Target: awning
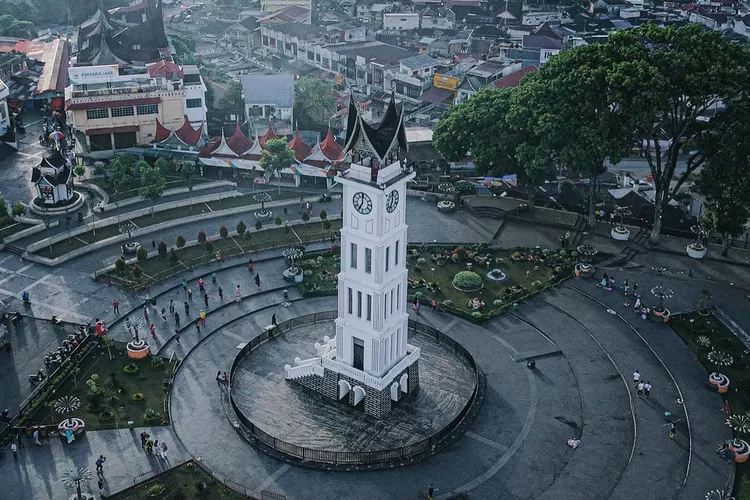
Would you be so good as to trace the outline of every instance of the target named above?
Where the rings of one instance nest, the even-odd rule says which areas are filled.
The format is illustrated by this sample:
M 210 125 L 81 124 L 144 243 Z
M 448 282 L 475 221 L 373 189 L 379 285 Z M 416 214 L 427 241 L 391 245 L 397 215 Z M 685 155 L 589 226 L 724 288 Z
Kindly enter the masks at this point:
M 105 128 L 95 129 L 89 129 L 84 132 L 88 136 L 106 135 L 116 133 L 121 133 L 136 132 L 140 127 L 136 125 L 134 126 L 125 126 Z
M 235 168 L 243 170 L 263 172 L 264 170 L 257 161 L 251 160 L 236 159 L 204 158 L 200 158 L 199 161 L 203 164 L 209 166 L 225 168 Z
M 73 103 L 70 100 L 66 102 L 66 110 L 77 110 L 98 109 L 115 107 L 132 106 L 146 104 L 159 104 L 162 98 L 156 97 L 150 98 L 133 99 L 119 100 L 111 100 L 92 102 Z
M 423 94 L 419 99 L 424 102 L 437 103 L 441 103 L 454 95 L 454 92 L 448 90 L 436 88 L 432 88 Z
M 299 164 L 292 167 L 295 172 L 295 174 L 313 177 L 319 177 L 324 178 L 328 177 L 327 171 L 320 168 L 302 164 Z

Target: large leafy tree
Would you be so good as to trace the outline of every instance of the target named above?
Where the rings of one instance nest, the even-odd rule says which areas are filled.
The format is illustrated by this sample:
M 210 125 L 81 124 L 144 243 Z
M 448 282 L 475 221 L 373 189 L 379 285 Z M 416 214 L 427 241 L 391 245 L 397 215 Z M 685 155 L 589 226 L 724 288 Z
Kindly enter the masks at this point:
M 228 116 L 233 114 L 242 117 L 244 116 L 244 100 L 242 96 L 242 87 L 240 83 L 236 82 L 232 82 L 216 106 L 217 116 L 222 120 Z
M 469 100 L 450 109 L 436 127 L 433 139 L 434 146 L 449 160 L 458 160 L 470 153 L 478 173 L 497 175 L 516 174 L 519 182 L 525 186 L 529 199 L 529 209 L 533 210 L 535 197 L 540 183 L 547 177 L 551 163 L 549 150 L 545 156 L 533 131 L 524 127 L 523 121 L 519 120 L 512 124 L 507 120 L 514 90 L 486 88 L 475 95 Z
M 635 131 L 652 174 L 655 190 L 655 208 L 651 242 L 657 244 L 661 230 L 663 209 L 693 172 L 705 162 L 704 152 L 696 146 L 715 129 L 714 120 L 707 120 L 703 117 L 721 102 L 729 102 L 736 99 L 746 99 L 750 74 L 750 54 L 745 47 L 731 42 L 719 32 L 708 30 L 700 25 L 662 28 L 648 24 L 632 30 L 623 30 L 613 33 L 603 47 L 607 57 L 601 64 L 607 70 L 608 97 L 624 124 Z M 683 155 L 687 155 L 686 168 L 681 172 L 677 172 L 678 162 Z
M 141 161 L 137 165 L 141 175 L 141 187 L 138 194 L 144 199 L 151 200 L 151 214 L 154 218 L 154 205 L 163 194 L 165 189 L 165 176 L 162 169 L 162 165 L 156 164 L 152 166 L 145 161 Z
M 308 76 L 299 79 L 295 81 L 294 90 L 294 116 L 303 129 L 323 129 L 327 124 L 329 119 L 336 111 L 336 104 L 335 100 L 332 96 L 332 83 L 326 80 Z
M 295 153 L 288 146 L 286 139 L 282 138 L 278 139 L 271 139 L 266 142 L 262 155 L 259 161 L 260 166 L 264 169 L 264 174 L 267 181 L 273 175 L 279 175 L 282 170 L 289 167 L 295 163 Z
M 33 23 L 28 21 L 18 19 L 13 16 L 8 14 L 0 15 L 0 35 L 4 36 L 24 38 L 33 39 L 37 37 L 37 34 Z
M 535 72 L 524 78 L 512 96 L 508 119 L 513 124 L 532 131 L 539 143 L 535 146 L 524 148 L 530 153 L 540 150 L 541 160 L 545 160 L 551 152 L 555 160 L 579 175 L 589 179 L 589 224 L 593 225 L 597 191 L 598 177 L 606 170 L 605 161 L 608 157 L 613 163 L 619 162 L 631 149 L 633 134 L 623 124 L 615 108 L 611 106 L 606 91 L 607 85 L 606 54 L 601 45 L 591 45 L 559 54 Z
M 189 193 L 190 199 L 189 204 L 191 214 L 192 212 L 192 197 L 195 180 L 195 177 L 198 171 L 198 168 L 195 162 L 191 161 L 184 161 L 180 164 L 179 169 L 181 174 L 186 181 Z
M 746 224 L 750 218 L 750 141 L 748 141 L 748 130 L 750 130 L 750 103 L 745 101 L 728 106 L 715 120 L 713 134 L 705 139 L 701 146 L 705 159 L 705 165 L 701 170 L 695 185 L 696 190 L 705 197 L 705 211 L 704 220 L 708 228 L 721 234 L 722 238 L 722 255 L 727 255 L 732 237 L 742 233 L 747 228 Z

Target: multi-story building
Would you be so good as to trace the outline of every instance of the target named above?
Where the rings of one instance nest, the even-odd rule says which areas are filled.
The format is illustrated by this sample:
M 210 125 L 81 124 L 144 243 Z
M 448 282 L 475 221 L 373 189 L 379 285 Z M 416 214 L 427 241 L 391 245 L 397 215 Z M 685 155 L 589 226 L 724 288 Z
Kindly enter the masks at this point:
M 415 30 L 420 28 L 420 13 L 385 13 L 383 16 L 383 29 L 392 31 Z
M 241 80 L 245 105 L 245 116 L 251 131 L 260 131 L 268 128 L 269 122 L 273 122 L 278 133 L 285 135 L 291 133 L 293 121 L 294 89 L 294 75 L 288 74 L 275 74 L 273 75 L 244 75 Z
M 168 129 L 176 130 L 186 125 L 197 131 L 205 131 L 206 116 L 205 85 L 196 66 L 179 66 L 171 62 L 161 61 L 148 66 L 143 73 L 121 75 L 118 65 L 69 68 L 71 85 L 65 91 L 65 107 L 68 119 L 67 123 L 73 127 L 78 136 L 77 146 L 81 154 L 147 145 L 156 139 L 157 123 Z
M 7 86 L 1 79 L 0 81 L 0 145 L 4 144 L 3 138 L 10 130 L 11 126 L 11 122 L 9 106 L 8 104 L 9 90 Z
M 308 10 L 312 11 L 312 0 L 261 0 L 261 8 L 263 11 L 274 12 L 285 8 L 291 6 L 295 6 L 304 8 Z

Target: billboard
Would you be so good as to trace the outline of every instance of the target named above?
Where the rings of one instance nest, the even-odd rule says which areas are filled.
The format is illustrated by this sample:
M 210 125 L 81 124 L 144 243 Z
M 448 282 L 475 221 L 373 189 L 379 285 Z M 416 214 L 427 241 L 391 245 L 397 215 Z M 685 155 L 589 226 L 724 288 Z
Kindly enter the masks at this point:
M 448 76 L 436 73 L 434 76 L 433 85 L 435 88 L 447 90 L 452 91 L 456 91 L 460 82 L 457 77 Z
M 101 83 L 105 83 L 119 76 L 118 65 L 113 65 L 92 66 L 84 67 L 72 67 L 68 68 L 69 81 L 71 85 L 77 85 Z

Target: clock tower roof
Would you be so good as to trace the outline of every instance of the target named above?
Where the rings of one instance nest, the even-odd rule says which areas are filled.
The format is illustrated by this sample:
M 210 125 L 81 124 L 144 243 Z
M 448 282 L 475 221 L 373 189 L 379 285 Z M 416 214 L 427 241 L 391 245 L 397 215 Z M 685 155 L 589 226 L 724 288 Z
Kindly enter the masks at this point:
M 368 145 L 368 149 L 382 161 L 384 160 L 395 143 L 405 151 L 409 150 L 403 123 L 403 109 L 399 110 L 394 102 L 396 98 L 392 97 L 382 120 L 377 126 L 368 125 L 361 116 L 361 112 L 352 94 L 350 99 L 345 152 L 349 152 L 355 145 L 360 138 Z

